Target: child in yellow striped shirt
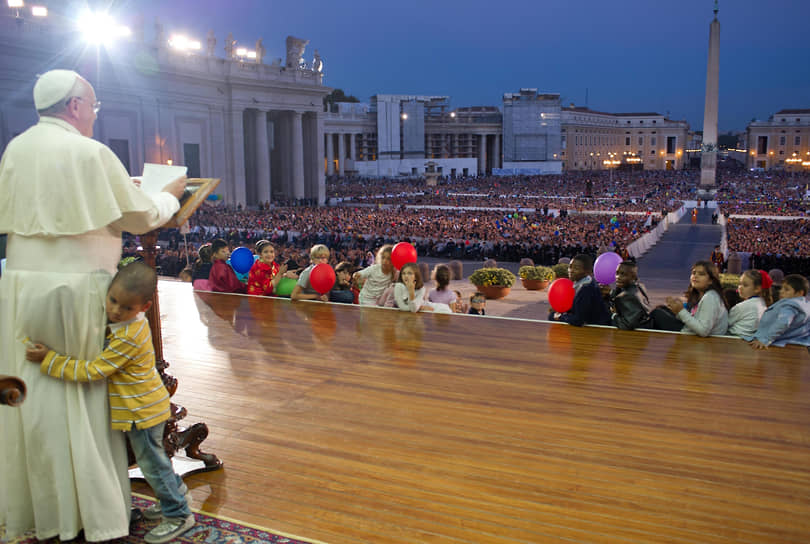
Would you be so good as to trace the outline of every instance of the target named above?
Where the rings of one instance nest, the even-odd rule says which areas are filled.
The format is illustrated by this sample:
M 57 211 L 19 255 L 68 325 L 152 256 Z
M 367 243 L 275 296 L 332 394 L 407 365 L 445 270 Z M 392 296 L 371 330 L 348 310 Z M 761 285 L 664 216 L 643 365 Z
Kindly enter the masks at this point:
M 169 395 L 155 367 L 155 357 L 149 325 L 143 313 L 150 308 L 157 283 L 154 269 L 141 262 L 134 262 L 120 269 L 109 286 L 105 304 L 108 321 L 108 328 L 104 350 L 93 360 L 79 360 L 69 356 L 58 354 L 43 344 L 30 343 L 26 351 L 27 360 L 41 364 L 41 373 L 67 381 L 88 382 L 107 378 L 112 428 L 127 432 L 138 464 L 160 502 L 159 509 L 153 508 L 144 513 L 145 517 L 156 519 L 162 514 L 163 521 L 143 537 L 148 544 L 160 544 L 173 539 L 191 528 L 196 521 L 190 509 L 186 486 L 173 470 L 171 461 L 163 448 L 164 427 L 170 416 L 170 402 Z

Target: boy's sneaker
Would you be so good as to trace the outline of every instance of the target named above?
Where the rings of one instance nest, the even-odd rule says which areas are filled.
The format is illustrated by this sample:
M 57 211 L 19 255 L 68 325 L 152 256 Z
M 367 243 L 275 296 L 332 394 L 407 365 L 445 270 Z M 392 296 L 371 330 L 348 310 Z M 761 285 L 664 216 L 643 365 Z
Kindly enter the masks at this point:
M 194 526 L 196 520 L 193 513 L 184 518 L 166 518 L 156 527 L 149 532 L 144 537 L 144 541 L 149 544 L 162 544 L 168 542 L 182 534 Z
M 162 512 L 160 503 L 158 500 L 156 503 L 142 510 L 142 517 L 148 520 L 152 521 L 160 519 L 162 516 Z M 187 504 L 191 509 L 192 500 L 192 496 L 190 491 L 184 483 L 182 488 L 179 490 L 184 493 Z

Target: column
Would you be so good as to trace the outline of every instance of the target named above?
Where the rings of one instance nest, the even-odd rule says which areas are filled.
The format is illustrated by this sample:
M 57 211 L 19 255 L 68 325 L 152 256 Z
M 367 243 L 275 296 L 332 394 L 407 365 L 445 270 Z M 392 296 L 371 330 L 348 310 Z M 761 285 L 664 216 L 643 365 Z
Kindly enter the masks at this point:
M 349 136 L 349 157 L 353 162 L 356 161 L 356 150 L 355 133 L 351 133 Z
M 326 137 L 326 159 L 327 163 L 326 168 L 326 175 L 334 175 L 334 151 L 333 134 L 327 132 Z
M 338 174 L 343 177 L 345 173 L 345 160 L 346 156 L 345 141 L 345 134 L 338 134 Z
M 244 153 L 244 133 L 243 110 L 238 108 L 231 110 L 229 117 L 228 136 L 227 140 L 230 159 L 229 163 L 231 174 L 231 186 L 226 188 L 226 195 L 229 196 L 230 204 L 239 204 L 246 205 L 246 187 Z
M 479 146 L 478 169 L 478 175 L 486 175 L 486 134 L 479 135 Z
M 294 111 L 292 114 L 292 136 L 291 140 L 292 162 L 292 180 L 293 198 L 299 199 L 305 197 L 304 182 L 304 161 L 302 116 L 302 112 Z
M 492 166 L 494 168 L 501 168 L 501 139 L 500 134 L 495 134 L 494 139 L 494 148 Z
M 259 202 L 263 203 L 269 201 L 271 198 L 269 146 L 267 124 L 267 111 L 256 110 L 255 114 L 256 158 L 256 196 Z

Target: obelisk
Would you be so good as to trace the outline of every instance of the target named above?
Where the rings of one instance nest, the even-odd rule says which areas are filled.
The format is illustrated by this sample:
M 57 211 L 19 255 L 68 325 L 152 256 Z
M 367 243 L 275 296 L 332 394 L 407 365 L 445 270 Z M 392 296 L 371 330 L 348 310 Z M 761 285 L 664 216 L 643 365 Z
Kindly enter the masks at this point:
M 714 13 L 714 18 L 710 25 L 709 45 L 707 67 L 705 103 L 703 125 L 703 142 L 701 150 L 701 186 L 711 187 L 715 185 L 717 150 L 719 76 L 719 50 L 720 24 L 717 18 L 718 10 L 718 4 L 715 0 Z

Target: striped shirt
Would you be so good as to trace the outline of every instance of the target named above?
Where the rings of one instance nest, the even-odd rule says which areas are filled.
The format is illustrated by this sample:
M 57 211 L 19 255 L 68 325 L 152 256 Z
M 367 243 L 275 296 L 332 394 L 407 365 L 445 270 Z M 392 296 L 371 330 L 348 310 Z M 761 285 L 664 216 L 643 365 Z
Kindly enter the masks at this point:
M 129 431 L 134 423 L 137 429 L 150 428 L 168 419 L 170 415 L 170 397 L 155 366 L 155 358 L 150 328 L 146 318 L 142 314 L 132 320 L 122 323 L 111 323 L 105 350 L 93 361 L 77 359 L 49 351 L 41 364 L 42 373 L 67 381 L 88 382 L 107 378 L 111 413 L 112 429 Z

